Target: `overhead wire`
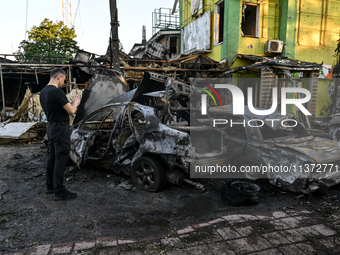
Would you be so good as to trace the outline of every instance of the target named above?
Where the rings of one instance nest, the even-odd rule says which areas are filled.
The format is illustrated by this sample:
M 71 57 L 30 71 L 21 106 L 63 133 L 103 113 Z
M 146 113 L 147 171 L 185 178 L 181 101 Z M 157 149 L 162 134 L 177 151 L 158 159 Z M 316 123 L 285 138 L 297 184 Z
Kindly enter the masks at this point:
M 73 27 L 74 26 L 77 14 L 80 2 L 80 0 L 78 0 L 77 8 L 76 9 L 74 19 L 72 25 L 73 23 Z
M 73 23 L 73 27 L 74 27 L 75 21 L 78 11 L 80 8 L 80 0 L 78 0 L 78 2 L 76 10 L 74 19 Z M 84 33 L 84 31 L 82 25 L 81 18 L 81 14 L 79 14 L 80 26 L 82 30 L 82 32 L 81 37 Z

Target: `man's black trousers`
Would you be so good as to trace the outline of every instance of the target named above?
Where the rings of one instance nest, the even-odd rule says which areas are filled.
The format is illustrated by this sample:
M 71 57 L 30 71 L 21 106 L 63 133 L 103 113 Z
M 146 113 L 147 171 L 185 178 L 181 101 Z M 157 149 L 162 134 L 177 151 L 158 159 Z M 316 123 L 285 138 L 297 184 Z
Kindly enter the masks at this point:
M 48 144 L 48 148 L 49 152 L 48 156 L 46 172 L 46 185 L 47 189 L 54 189 L 54 193 L 56 194 L 60 193 L 65 190 L 63 183 L 65 168 L 66 168 L 70 150 L 70 145 L 69 122 L 48 122 L 47 128 Z

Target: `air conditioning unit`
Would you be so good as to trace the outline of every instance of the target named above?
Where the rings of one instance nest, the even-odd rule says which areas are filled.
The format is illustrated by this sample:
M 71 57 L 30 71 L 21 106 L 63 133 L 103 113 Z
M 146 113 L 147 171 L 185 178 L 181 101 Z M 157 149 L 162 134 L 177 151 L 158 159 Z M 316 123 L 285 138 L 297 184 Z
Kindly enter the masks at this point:
M 282 53 L 284 45 L 284 42 L 279 40 L 268 40 L 265 46 L 265 53 Z

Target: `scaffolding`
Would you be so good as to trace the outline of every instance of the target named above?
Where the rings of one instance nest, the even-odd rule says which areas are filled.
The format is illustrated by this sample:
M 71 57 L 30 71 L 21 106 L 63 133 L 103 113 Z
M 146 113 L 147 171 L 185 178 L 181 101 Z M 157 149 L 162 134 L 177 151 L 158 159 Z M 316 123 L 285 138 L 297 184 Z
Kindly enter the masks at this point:
M 62 8 L 63 20 L 64 24 L 68 26 L 68 27 L 72 27 L 71 10 L 71 0 L 62 0 Z
M 155 35 L 159 29 L 179 29 L 180 27 L 180 19 L 179 15 L 172 15 L 172 9 L 168 8 L 160 8 L 154 10 L 152 18 L 153 30 L 153 35 Z

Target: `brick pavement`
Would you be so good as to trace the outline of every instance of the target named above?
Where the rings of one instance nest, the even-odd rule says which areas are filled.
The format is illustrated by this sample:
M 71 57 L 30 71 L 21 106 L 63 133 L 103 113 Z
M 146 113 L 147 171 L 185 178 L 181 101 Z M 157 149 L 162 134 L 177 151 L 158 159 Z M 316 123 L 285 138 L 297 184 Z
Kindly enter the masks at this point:
M 10 253 L 0 253 L 0 255 L 41 255 L 64 254 L 97 254 L 101 255 L 126 254 L 130 255 L 137 254 L 209 254 L 213 255 L 234 254 L 312 254 L 340 254 L 340 240 L 338 241 L 337 223 L 339 223 L 339 216 L 332 215 L 329 221 L 325 221 L 316 214 L 304 210 L 287 212 L 279 211 L 263 214 L 238 214 L 222 216 L 211 221 L 194 224 L 170 233 L 164 237 L 149 237 L 143 241 L 137 240 L 125 240 L 113 237 L 100 238 L 93 240 L 62 244 L 52 244 L 36 246 L 29 249 Z

